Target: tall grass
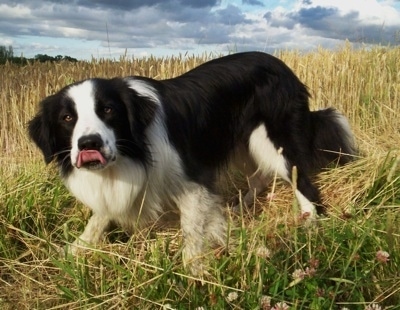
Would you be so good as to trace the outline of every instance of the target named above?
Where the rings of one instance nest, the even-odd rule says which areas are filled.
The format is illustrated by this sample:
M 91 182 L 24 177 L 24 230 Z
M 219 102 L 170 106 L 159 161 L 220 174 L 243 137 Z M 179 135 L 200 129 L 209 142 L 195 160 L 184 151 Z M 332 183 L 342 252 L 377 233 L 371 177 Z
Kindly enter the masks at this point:
M 355 50 L 345 46 L 335 51 L 321 49 L 305 55 L 294 51 L 280 52 L 277 56 L 286 62 L 309 88 L 312 95 L 311 108 L 316 109 L 334 105 L 348 117 L 355 133 L 360 150 L 360 157 L 349 165 L 324 171 L 319 177 L 318 182 L 329 210 L 329 217 L 320 220 L 316 227 L 306 228 L 298 216 L 292 190 L 278 180 L 268 193 L 260 197 L 253 208 L 241 210 L 240 214 L 227 212 L 231 231 L 227 240 L 227 253 L 207 252 L 204 259 L 208 261 L 210 276 L 200 281 L 186 274 L 180 257 L 181 237 L 178 227 L 163 228 L 150 227 L 131 237 L 119 231 L 110 232 L 105 243 L 77 257 L 69 256 L 64 250 L 65 244 L 72 241 L 82 230 L 90 214 L 86 207 L 75 201 L 60 182 L 54 167 L 45 167 L 38 151 L 26 137 L 26 123 L 34 114 L 39 101 L 71 82 L 90 77 L 106 77 L 132 75 L 142 75 L 160 79 L 176 76 L 215 56 L 211 54 L 159 58 L 107 60 L 73 63 L 31 63 L 23 67 L 6 64 L 0 68 L 0 243 L 0 309 L 100 309 L 107 308 L 132 309 L 284 309 L 286 305 L 292 309 L 384 309 L 400 309 L 400 123 L 397 119 L 400 107 L 400 48 L 383 48 Z M 245 182 L 233 173 L 221 185 L 228 201 L 245 188 Z

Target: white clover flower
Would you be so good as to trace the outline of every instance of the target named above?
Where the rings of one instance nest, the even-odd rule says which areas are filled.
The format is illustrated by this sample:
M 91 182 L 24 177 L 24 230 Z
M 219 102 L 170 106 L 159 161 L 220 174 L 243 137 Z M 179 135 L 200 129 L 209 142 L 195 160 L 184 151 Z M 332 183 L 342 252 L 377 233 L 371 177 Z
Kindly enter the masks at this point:
M 288 305 L 284 302 L 279 302 L 272 308 L 270 309 L 273 310 L 287 310 L 289 309 L 289 305 Z
M 307 267 L 306 267 L 305 271 L 305 275 L 307 275 L 309 277 L 313 277 L 315 275 L 316 271 L 316 269 L 312 267 L 311 268 Z
M 269 258 L 271 256 L 271 252 L 268 248 L 264 246 L 261 246 L 256 249 L 256 255 L 261 258 Z
M 305 275 L 306 275 L 304 271 L 300 269 L 296 269 L 292 274 L 293 279 L 296 280 L 300 280 L 304 279 Z
M 389 256 L 390 256 L 388 252 L 380 250 L 376 253 L 376 257 L 377 261 L 383 263 L 387 263 L 389 260 Z
M 382 310 L 382 307 L 375 303 L 372 303 L 368 305 L 365 308 L 365 310 Z
M 265 310 L 270 310 L 271 308 L 271 297 L 266 295 L 263 295 L 260 300 L 260 309 Z
M 238 297 L 238 293 L 235 291 L 231 292 L 227 295 L 227 298 L 228 302 L 232 302 L 235 301 Z

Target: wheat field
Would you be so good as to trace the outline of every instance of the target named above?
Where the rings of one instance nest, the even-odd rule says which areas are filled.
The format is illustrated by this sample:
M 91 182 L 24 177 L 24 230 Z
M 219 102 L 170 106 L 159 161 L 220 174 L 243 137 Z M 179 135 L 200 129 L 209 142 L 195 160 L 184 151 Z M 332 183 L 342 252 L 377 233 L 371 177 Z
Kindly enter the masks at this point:
M 245 182 L 232 170 L 221 183 L 226 202 L 230 227 L 226 253 L 207 252 L 204 258 L 209 264 L 209 277 L 201 279 L 192 278 L 183 268 L 180 255 L 181 237 L 178 227 L 159 228 L 149 227 L 134 236 L 128 236 L 117 230 L 109 234 L 105 243 L 77 257 L 70 256 L 64 249 L 82 230 L 90 214 L 86 207 L 73 199 L 60 182 L 54 165 L 45 166 L 40 153 L 27 136 L 26 125 L 36 111 L 39 101 L 68 84 L 85 78 L 141 75 L 157 79 L 174 77 L 218 55 L 211 53 L 198 56 L 182 55 L 160 58 L 101 60 L 73 63 L 30 63 L 24 67 L 6 63 L 0 70 L 0 309 L 276 309 L 400 309 L 400 124 L 398 117 L 400 110 L 400 47 L 388 47 L 354 50 L 346 45 L 334 50 L 321 49 L 308 53 L 284 51 L 275 54 L 291 68 L 308 87 L 312 95 L 311 110 L 334 106 L 348 117 L 356 138 L 359 154 L 350 165 L 324 170 L 317 179 L 324 201 L 329 207 L 329 216 L 319 220 L 315 227 L 306 228 L 299 217 L 292 189 L 275 179 L 268 192 L 257 200 L 253 208 L 241 210 L 240 214 L 229 212 L 229 201 L 247 187 Z

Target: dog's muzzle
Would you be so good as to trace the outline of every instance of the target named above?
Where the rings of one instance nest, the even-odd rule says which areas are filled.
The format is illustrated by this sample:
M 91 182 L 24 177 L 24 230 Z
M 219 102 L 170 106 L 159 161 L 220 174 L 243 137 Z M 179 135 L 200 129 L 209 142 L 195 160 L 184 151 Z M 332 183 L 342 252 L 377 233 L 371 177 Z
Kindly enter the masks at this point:
M 76 166 L 77 168 L 98 169 L 102 169 L 107 165 L 108 161 L 104 151 L 104 143 L 100 135 L 96 134 L 89 135 L 83 136 L 78 140 L 78 146 L 79 152 L 77 157 Z

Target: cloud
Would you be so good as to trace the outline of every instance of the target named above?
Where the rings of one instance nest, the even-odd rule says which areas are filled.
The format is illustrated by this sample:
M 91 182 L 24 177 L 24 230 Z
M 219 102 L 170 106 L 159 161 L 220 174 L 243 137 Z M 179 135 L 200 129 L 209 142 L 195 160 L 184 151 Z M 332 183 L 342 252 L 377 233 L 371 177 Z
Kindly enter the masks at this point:
M 224 52 L 230 51 L 257 50 L 271 51 L 282 48 L 308 49 L 319 46 L 332 47 L 347 39 L 353 42 L 396 44 L 396 35 L 400 28 L 400 5 L 392 0 L 361 0 L 341 1 L 321 0 L 275 1 L 267 2 L 260 0 L 134 0 L 130 1 L 120 0 L 68 0 L 21 0 L 17 2 L 13 0 L 3 0 L 0 6 L 0 36 L 3 42 L 9 42 L 20 47 L 22 52 L 42 53 L 39 47 L 53 49 L 55 54 L 62 54 L 65 50 L 61 40 L 68 41 L 68 51 L 75 49 L 75 53 L 100 54 L 102 49 L 111 50 L 116 54 L 127 49 L 137 52 L 157 53 L 157 51 L 171 52 L 201 51 Z M 286 6 L 272 6 L 272 3 L 286 4 Z M 82 56 L 73 54 L 77 59 Z M 61 50 L 56 51 L 58 45 Z
M 242 3 L 245 4 L 256 6 L 259 6 L 264 7 L 265 5 L 262 1 L 256 0 L 242 0 Z
M 279 8 L 267 12 L 263 16 L 271 27 L 282 28 L 293 30 L 314 36 L 318 36 L 325 39 L 344 40 L 350 40 L 350 42 L 359 42 L 377 44 L 382 43 L 395 45 L 395 34 L 400 30 L 400 12 L 393 7 L 375 0 L 355 0 L 333 4 L 332 1 L 322 0 L 304 0 L 294 9 L 289 11 Z

